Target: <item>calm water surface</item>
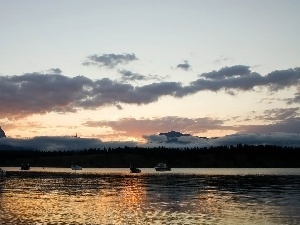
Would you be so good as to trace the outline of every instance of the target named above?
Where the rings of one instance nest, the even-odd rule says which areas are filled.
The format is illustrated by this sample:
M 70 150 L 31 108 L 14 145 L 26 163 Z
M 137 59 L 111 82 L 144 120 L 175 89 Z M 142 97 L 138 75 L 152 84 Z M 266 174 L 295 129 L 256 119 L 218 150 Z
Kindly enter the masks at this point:
M 16 172 L 19 168 L 2 168 L 7 170 L 10 175 L 5 181 L 0 183 L 0 224 L 6 225 L 27 224 L 119 224 L 214 224 L 300 224 L 300 169 L 174 169 L 170 172 L 157 172 L 152 169 L 142 169 L 142 174 L 130 174 L 128 169 L 97 169 L 89 168 L 74 172 L 67 168 L 34 168 L 30 171 L 24 171 Z

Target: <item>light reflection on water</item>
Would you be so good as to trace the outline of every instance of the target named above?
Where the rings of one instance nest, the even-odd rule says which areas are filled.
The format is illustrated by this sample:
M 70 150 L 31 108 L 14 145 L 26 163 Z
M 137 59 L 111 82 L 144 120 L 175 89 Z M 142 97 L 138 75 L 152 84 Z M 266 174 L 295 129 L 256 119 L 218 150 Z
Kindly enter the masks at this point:
M 150 169 L 142 169 L 142 174 L 129 174 L 127 169 L 85 169 L 79 172 L 70 172 L 70 169 L 52 168 L 33 168 L 32 170 L 13 174 L 0 184 L 0 224 L 112 224 L 300 224 L 300 169 L 248 169 L 239 170 L 235 169 L 178 169 L 171 172 L 163 173 L 154 172 Z M 42 171 L 47 173 L 35 173 L 35 171 Z M 6 168 L 8 170 L 17 171 L 13 168 Z

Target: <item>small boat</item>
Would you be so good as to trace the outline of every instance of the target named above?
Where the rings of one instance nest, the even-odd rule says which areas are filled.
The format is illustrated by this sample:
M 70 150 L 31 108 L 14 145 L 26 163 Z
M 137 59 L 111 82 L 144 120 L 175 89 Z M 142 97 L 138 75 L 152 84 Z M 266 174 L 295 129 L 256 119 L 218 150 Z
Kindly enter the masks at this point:
M 130 163 L 130 173 L 139 173 L 142 171 L 140 169 L 134 166 Z
M 130 173 L 139 173 L 142 171 L 140 169 L 133 166 L 131 166 L 130 169 Z
M 27 164 L 22 164 L 20 169 L 23 170 L 30 170 L 30 166 L 27 162 Z
M 71 169 L 74 170 L 82 170 L 82 167 L 77 165 L 71 165 Z
M 171 168 L 167 166 L 167 164 L 162 162 L 160 163 L 158 163 L 157 166 L 154 167 L 156 171 L 171 171 Z

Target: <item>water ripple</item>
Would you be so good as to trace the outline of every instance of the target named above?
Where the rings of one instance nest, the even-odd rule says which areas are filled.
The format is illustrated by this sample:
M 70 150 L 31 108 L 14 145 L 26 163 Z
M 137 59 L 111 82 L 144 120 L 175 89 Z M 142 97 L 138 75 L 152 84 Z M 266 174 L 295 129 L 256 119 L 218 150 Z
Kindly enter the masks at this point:
M 300 208 L 300 176 L 278 175 L 242 175 L 188 174 L 174 173 L 133 175 L 126 173 L 84 174 L 78 175 L 61 173 L 59 174 L 37 175 L 27 174 L 23 176 L 12 176 L 0 184 L 0 224 L 74 224 L 78 225 L 85 224 L 165 224 L 279 224 L 300 224 L 300 218 L 299 214 Z

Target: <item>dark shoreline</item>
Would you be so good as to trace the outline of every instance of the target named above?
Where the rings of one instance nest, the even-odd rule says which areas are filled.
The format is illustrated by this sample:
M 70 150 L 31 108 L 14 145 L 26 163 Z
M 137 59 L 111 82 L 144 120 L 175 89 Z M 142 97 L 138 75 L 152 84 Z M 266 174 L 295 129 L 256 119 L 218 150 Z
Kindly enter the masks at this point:
M 223 146 L 207 148 L 178 149 L 161 147 L 157 148 L 146 148 L 130 147 L 111 149 L 91 149 L 79 151 L 60 151 L 48 152 L 29 150 L 0 150 L 0 167 L 19 167 L 24 163 L 28 163 L 32 167 L 56 167 L 69 168 L 73 164 L 77 164 L 85 168 L 127 168 L 131 164 L 137 167 L 146 168 L 152 168 L 160 162 L 165 162 L 172 168 L 264 168 L 300 168 L 300 148 L 296 148 L 276 146 L 261 146 L 238 145 L 236 146 Z

